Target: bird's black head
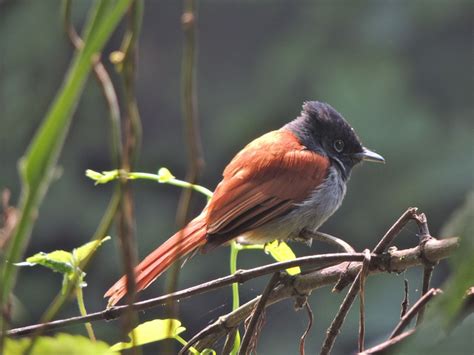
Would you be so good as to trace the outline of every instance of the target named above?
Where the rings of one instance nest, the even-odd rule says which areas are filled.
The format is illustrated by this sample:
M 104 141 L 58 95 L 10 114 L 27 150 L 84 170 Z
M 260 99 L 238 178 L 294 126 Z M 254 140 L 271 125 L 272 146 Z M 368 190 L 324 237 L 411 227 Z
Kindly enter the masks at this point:
M 362 161 L 384 162 L 383 157 L 371 151 L 364 147 L 353 129 L 341 115 L 328 104 L 315 101 L 310 101 L 303 104 L 303 109 L 300 116 L 286 125 L 285 128 L 291 130 L 301 141 L 307 148 L 328 157 L 340 171 L 345 181 L 349 178 L 351 170 L 354 166 Z

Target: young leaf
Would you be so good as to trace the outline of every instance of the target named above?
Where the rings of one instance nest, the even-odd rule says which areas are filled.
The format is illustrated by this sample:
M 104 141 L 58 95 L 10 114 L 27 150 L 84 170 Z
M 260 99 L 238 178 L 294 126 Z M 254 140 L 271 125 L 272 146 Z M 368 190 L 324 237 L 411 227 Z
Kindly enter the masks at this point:
M 135 345 L 139 346 L 150 343 L 176 337 L 185 330 L 180 321 L 175 319 L 158 319 L 146 322 L 139 325 L 131 332 L 129 334 L 130 340 L 133 332 L 135 339 Z M 109 350 L 118 351 L 133 347 L 132 341 L 128 342 L 120 342 L 113 345 Z
M 64 274 L 68 274 L 73 272 L 74 268 L 72 264 L 72 253 L 62 250 L 57 250 L 50 253 L 40 252 L 32 256 L 27 258 L 25 262 L 20 263 L 16 263 L 17 266 L 31 266 L 40 265 L 48 268 L 56 272 Z
M 268 253 L 277 261 L 286 261 L 295 259 L 296 257 L 292 250 L 285 242 L 281 242 L 276 240 L 270 243 L 265 244 L 264 250 Z M 301 273 L 301 268 L 297 267 L 285 269 L 289 275 L 295 275 Z
M 31 353 L 32 355 L 55 354 L 81 355 L 85 354 L 106 355 L 118 354 L 118 352 L 111 350 L 108 344 L 102 341 L 97 341 L 93 342 L 88 338 L 78 335 L 72 335 L 63 333 L 59 333 L 54 337 L 43 336 L 38 338 L 37 342 Z M 30 339 L 13 339 L 7 338 L 6 340 L 5 355 L 11 355 L 24 354 L 31 341 Z
M 95 180 L 95 185 L 101 184 L 105 184 L 109 182 L 119 178 L 119 171 L 117 170 L 108 171 L 104 171 L 101 173 L 94 171 L 90 169 L 87 169 L 85 173 L 86 176 L 93 180 Z
M 171 180 L 175 178 L 175 176 L 173 176 L 169 169 L 163 167 L 158 170 L 158 182 L 163 183 L 169 182 Z
M 75 258 L 76 263 L 79 263 L 85 259 L 99 247 L 106 241 L 111 240 L 110 236 L 107 236 L 102 239 L 89 242 L 80 247 L 74 249 L 73 252 Z
M 62 250 L 57 250 L 49 253 L 41 252 L 27 258 L 25 262 L 17 263 L 14 265 L 21 266 L 31 266 L 40 265 L 48 268 L 52 270 L 69 276 L 73 276 L 75 270 L 81 261 L 86 258 L 89 254 L 93 252 L 105 241 L 110 240 L 109 235 L 101 240 L 97 240 L 92 242 L 87 243 L 80 247 L 72 250 L 73 253 Z

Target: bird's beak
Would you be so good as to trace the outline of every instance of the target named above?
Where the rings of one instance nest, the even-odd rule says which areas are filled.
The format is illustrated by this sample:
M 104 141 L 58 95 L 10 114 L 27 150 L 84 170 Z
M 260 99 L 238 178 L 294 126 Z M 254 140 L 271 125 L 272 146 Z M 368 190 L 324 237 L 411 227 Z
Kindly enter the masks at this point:
M 380 155 L 364 147 L 363 148 L 363 152 L 354 154 L 354 157 L 358 158 L 358 159 L 371 162 L 381 163 L 385 163 L 385 159 Z

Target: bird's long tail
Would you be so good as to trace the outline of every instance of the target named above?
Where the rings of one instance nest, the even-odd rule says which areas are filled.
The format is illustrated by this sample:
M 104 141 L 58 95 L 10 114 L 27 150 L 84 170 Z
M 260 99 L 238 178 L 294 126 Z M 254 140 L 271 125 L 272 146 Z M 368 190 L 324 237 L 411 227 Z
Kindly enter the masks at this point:
M 151 253 L 135 267 L 136 283 L 136 290 L 140 291 L 146 288 L 172 264 L 177 260 L 205 244 L 206 240 L 205 213 L 202 213 L 181 230 L 176 233 L 160 246 Z M 105 294 L 104 297 L 109 297 L 109 305 L 114 305 L 127 294 L 126 276 L 122 276 Z

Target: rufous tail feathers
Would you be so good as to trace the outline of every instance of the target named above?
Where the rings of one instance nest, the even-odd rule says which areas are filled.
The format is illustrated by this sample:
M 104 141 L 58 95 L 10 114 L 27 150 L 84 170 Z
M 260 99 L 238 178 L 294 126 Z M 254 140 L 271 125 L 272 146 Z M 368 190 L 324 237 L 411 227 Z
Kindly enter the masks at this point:
M 136 290 L 140 291 L 146 288 L 171 265 L 175 261 L 195 250 L 206 243 L 205 213 L 203 213 L 190 222 L 186 227 L 176 233 L 160 246 L 151 253 L 135 267 L 136 283 Z M 109 297 L 109 306 L 114 305 L 127 294 L 126 276 L 122 276 L 105 294 L 104 297 Z

